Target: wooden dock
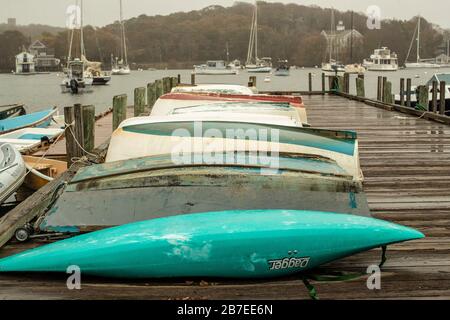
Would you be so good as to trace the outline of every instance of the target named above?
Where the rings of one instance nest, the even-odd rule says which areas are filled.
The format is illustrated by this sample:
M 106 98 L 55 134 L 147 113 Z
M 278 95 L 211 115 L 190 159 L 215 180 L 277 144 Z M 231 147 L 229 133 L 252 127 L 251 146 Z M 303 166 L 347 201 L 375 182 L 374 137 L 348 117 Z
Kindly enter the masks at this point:
M 304 96 L 310 123 L 315 127 L 356 130 L 359 135 L 361 163 L 366 180 L 365 187 L 372 211 L 376 217 L 416 228 L 426 235 L 426 239 L 389 247 L 388 259 L 381 277 L 381 290 L 370 291 L 366 285 L 367 275 L 351 281 L 331 282 L 313 282 L 321 299 L 450 299 L 450 126 L 410 115 L 382 109 L 334 95 Z M 232 282 L 219 280 L 210 282 L 178 280 L 157 282 L 107 280 L 82 277 L 82 290 L 69 291 L 66 287 L 66 277 L 62 275 L 20 275 L 0 275 L 0 299 L 206 299 L 309 299 L 308 294 L 300 277 L 267 281 Z M 374 250 L 327 265 L 320 270 L 325 273 L 333 271 L 365 273 L 368 266 L 380 263 L 381 250 Z M 17 244 L 11 243 L 0 250 L 0 256 L 4 257 L 42 243 Z

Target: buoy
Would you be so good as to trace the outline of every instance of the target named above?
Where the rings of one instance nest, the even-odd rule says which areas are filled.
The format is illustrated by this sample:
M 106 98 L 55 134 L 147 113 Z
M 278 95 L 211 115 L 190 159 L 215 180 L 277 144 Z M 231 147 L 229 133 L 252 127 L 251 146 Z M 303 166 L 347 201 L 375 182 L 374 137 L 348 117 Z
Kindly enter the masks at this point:
M 266 77 L 264 80 L 264 82 L 271 82 L 271 78 L 270 77 Z

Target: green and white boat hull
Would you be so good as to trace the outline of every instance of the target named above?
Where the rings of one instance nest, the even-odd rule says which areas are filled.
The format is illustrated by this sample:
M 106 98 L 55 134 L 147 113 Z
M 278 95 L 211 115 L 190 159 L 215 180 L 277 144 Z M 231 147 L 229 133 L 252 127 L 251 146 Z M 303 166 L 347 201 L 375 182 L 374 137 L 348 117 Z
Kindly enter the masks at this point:
M 308 211 L 268 210 L 251 211 L 232 211 L 182 215 L 129 224 L 71 238 L 0 260 L 0 272 L 66 272 L 69 266 L 78 266 L 84 275 L 120 278 L 169 278 L 178 277 L 265 278 L 285 276 L 305 271 L 336 260 L 378 247 L 411 240 L 423 238 L 423 234 L 412 229 L 384 221 L 366 217 L 342 214 Z

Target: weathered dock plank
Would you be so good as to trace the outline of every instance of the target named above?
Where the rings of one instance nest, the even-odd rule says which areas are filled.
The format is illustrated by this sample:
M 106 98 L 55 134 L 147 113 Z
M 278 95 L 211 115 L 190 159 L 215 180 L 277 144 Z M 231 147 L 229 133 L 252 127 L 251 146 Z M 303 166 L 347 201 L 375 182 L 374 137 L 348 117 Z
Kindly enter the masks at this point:
M 369 291 L 366 285 L 367 276 L 344 282 L 313 282 L 321 299 L 446 299 L 450 298 L 450 126 L 404 114 L 373 107 L 357 101 L 351 101 L 339 96 L 304 96 L 310 122 L 313 126 L 336 129 L 354 129 L 360 134 L 361 163 L 366 179 L 365 187 L 373 213 L 377 217 L 417 228 L 426 234 L 427 238 L 423 240 L 392 246 L 388 253 L 388 259 L 382 277 L 381 290 Z M 82 291 L 70 291 L 65 288 L 66 277 L 62 275 L 0 275 L 0 299 L 107 299 L 111 298 L 132 299 L 308 299 L 308 295 L 299 277 L 269 281 L 257 281 L 241 282 L 216 280 L 211 283 L 183 280 L 136 282 L 83 278 Z M 379 264 L 381 250 L 373 250 L 324 266 L 323 271 L 365 272 L 368 265 Z M 24 249 L 23 245 L 12 243 L 0 251 L 0 256 L 6 256 Z M 32 242 L 26 246 L 38 245 Z

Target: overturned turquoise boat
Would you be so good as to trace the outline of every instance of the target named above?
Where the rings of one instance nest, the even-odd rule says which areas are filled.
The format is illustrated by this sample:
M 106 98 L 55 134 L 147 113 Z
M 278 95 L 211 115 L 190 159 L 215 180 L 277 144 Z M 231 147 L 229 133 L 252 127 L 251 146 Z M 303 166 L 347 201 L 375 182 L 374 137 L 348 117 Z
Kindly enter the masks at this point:
M 411 240 L 423 238 L 423 234 L 412 229 L 384 221 L 366 217 L 326 212 L 279 210 L 250 210 L 248 211 L 229 211 L 182 215 L 144 221 L 107 229 L 71 238 L 0 260 L 0 272 L 56 272 L 65 273 L 69 267 L 76 266 L 80 268 L 82 274 L 118 278 L 180 278 L 191 277 L 236 278 L 268 278 L 286 276 L 305 271 L 336 260 L 378 247 Z
M 26 128 L 47 128 L 51 123 L 53 117 L 58 110 L 55 108 L 45 110 L 41 111 L 16 117 L 0 120 L 0 134 L 4 134 L 21 129 Z

